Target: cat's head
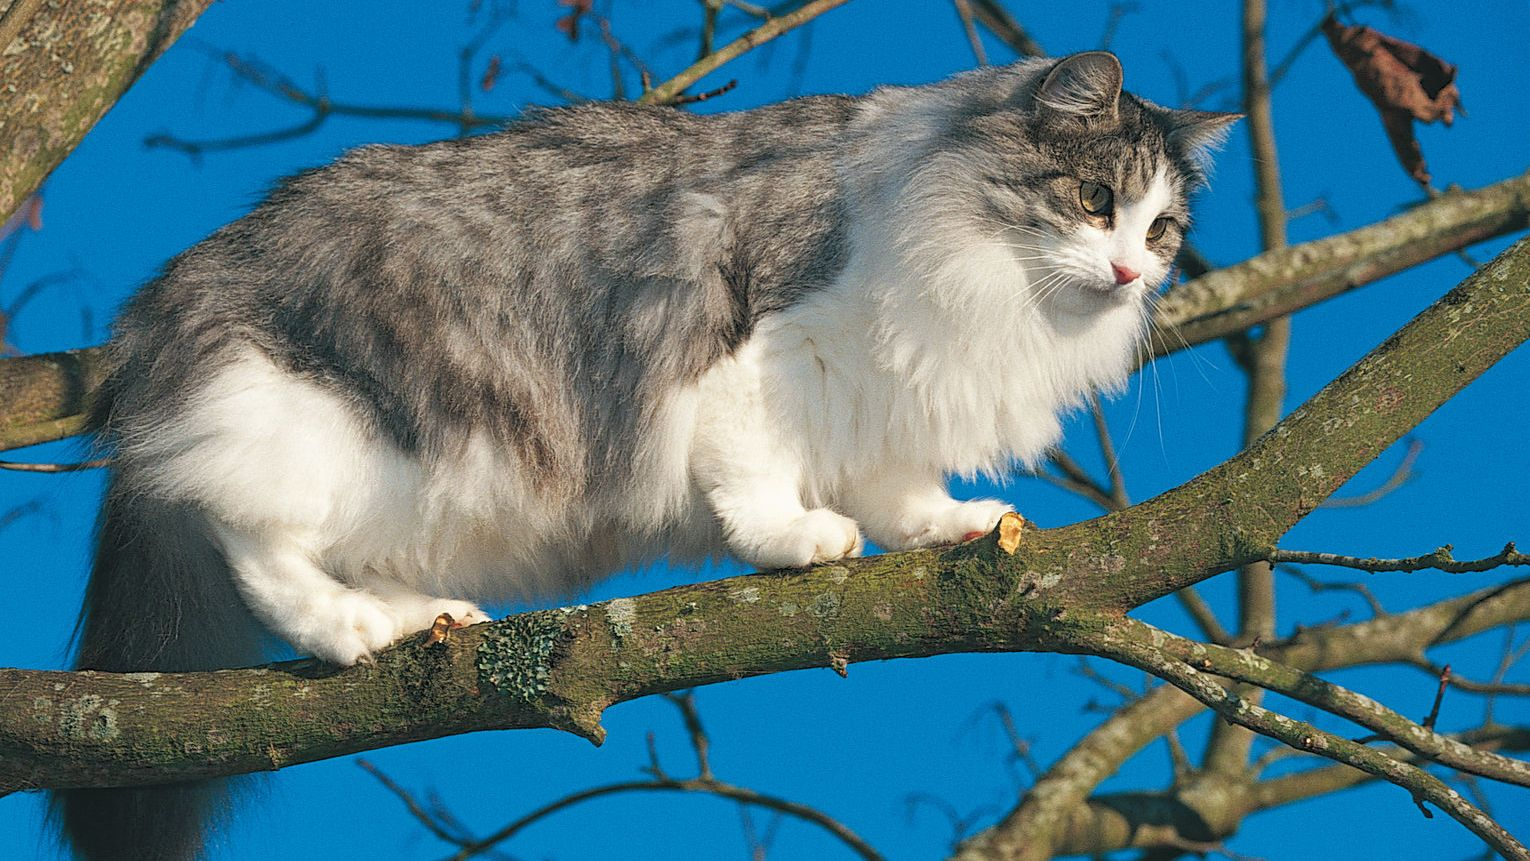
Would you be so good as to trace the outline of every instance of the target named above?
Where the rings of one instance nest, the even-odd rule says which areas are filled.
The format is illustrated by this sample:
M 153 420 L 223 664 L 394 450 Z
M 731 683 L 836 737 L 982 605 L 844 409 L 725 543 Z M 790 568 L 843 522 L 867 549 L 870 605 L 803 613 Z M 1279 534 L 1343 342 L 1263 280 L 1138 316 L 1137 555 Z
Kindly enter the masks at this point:
M 1164 280 L 1189 227 L 1187 196 L 1204 181 L 1208 155 L 1240 115 L 1164 108 L 1122 91 L 1122 66 L 1113 55 L 1103 52 L 1076 54 L 1039 69 L 1031 63 L 998 101 L 961 119 L 954 140 L 969 165 L 979 165 L 980 182 L 974 188 L 977 226 L 1007 246 L 1028 274 L 1029 287 L 1036 293 L 1069 296 L 1089 304 L 1141 299 Z

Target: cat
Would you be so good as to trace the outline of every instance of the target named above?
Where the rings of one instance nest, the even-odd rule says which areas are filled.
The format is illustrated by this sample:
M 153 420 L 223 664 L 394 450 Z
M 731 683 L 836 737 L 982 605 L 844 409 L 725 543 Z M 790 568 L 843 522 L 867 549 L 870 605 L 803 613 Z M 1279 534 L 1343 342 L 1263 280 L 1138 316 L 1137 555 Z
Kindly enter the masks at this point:
M 252 212 L 171 261 L 130 303 L 116 325 L 93 427 L 114 458 L 83 620 L 79 667 L 119 671 L 205 669 L 258 661 L 262 628 L 323 661 L 355 665 L 445 612 L 464 624 L 487 619 L 476 602 L 574 593 L 596 578 L 665 554 L 680 561 L 728 553 L 759 569 L 794 568 L 860 554 L 865 538 L 889 550 L 948 543 L 991 530 L 1009 505 L 995 500 L 955 501 L 946 490 L 949 474 L 995 473 L 1041 456 L 1060 436 L 1059 416 L 1094 391 L 1119 387 L 1135 364 L 1150 302 L 1188 228 L 1187 196 L 1204 181 L 1208 156 L 1237 115 L 1166 109 L 1125 92 L 1115 56 L 1097 52 L 976 70 L 929 86 L 879 89 L 864 97 L 820 96 L 711 117 L 625 103 L 539 110 L 495 133 L 419 146 L 366 146 L 286 181 Z M 199 852 L 201 807 L 195 787 L 61 792 L 65 829 L 84 858 L 183 858 Z

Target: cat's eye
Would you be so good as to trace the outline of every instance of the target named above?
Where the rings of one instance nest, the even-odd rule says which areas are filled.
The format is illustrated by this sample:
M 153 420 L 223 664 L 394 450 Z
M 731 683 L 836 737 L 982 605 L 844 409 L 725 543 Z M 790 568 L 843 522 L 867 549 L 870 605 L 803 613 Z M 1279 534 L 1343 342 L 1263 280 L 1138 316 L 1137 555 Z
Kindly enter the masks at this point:
M 1094 215 L 1110 215 L 1113 207 L 1113 192 L 1108 186 L 1098 183 L 1086 181 L 1080 183 L 1079 192 L 1079 201 L 1085 212 Z
M 1150 225 L 1147 232 L 1147 239 L 1151 241 L 1157 241 L 1163 237 L 1169 225 L 1169 219 L 1164 217 L 1158 217 Z

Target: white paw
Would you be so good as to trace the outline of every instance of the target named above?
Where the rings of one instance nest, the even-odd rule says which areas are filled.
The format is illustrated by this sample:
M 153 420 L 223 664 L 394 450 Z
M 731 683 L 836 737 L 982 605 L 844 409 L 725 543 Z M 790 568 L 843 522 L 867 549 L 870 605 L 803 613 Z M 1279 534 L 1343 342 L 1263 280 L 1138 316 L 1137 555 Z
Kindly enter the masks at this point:
M 339 666 L 348 666 L 371 660 L 372 655 L 396 641 L 399 620 L 387 605 L 373 596 L 362 592 L 342 592 L 330 599 L 308 619 L 303 629 L 290 638 L 297 649 Z
M 740 555 L 747 561 L 762 568 L 794 568 L 860 555 L 863 546 L 858 526 L 854 521 L 828 509 L 819 508 L 806 512 Z
M 906 524 L 896 544 L 888 549 L 894 550 L 960 542 L 976 534 L 987 534 L 993 530 L 1002 516 L 1014 510 L 1013 506 L 997 500 L 981 499 L 954 503 Z

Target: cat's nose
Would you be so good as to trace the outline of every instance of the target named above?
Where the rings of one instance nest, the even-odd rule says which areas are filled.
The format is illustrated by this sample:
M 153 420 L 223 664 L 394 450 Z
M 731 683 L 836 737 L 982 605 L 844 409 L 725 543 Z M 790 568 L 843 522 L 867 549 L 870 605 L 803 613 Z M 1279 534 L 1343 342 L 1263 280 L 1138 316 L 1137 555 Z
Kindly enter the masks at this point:
M 1140 276 L 1139 272 L 1121 263 L 1112 262 L 1112 268 L 1117 285 L 1124 285 L 1130 283 L 1135 280 Z

